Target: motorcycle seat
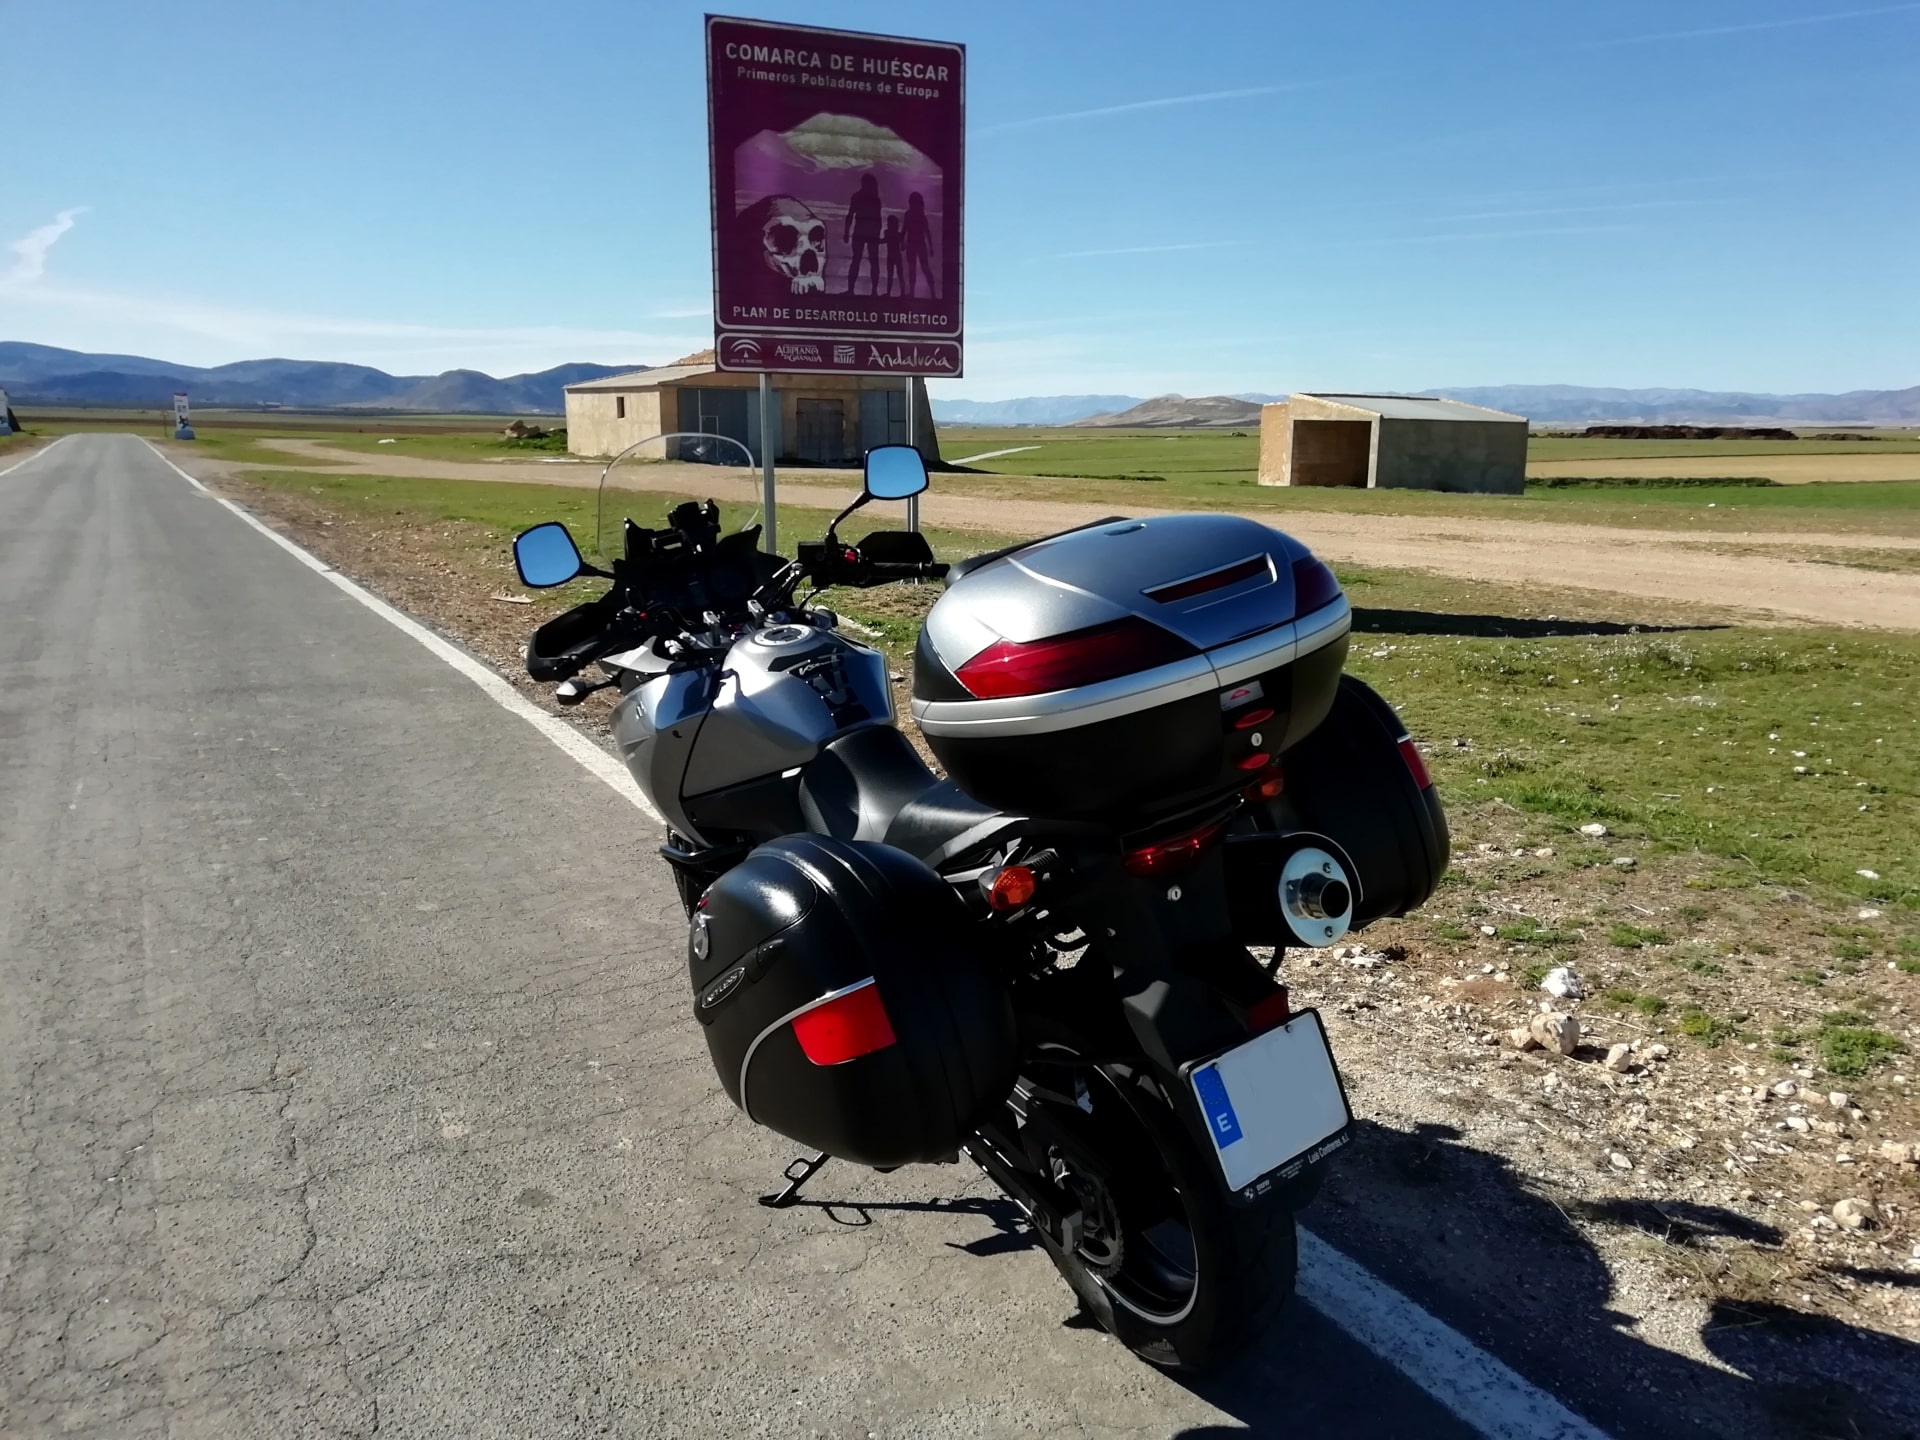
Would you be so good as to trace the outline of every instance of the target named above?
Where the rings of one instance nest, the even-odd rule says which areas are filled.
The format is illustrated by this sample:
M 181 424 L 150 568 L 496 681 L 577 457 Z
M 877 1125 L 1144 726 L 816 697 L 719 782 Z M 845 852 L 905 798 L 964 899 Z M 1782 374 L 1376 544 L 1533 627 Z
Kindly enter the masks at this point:
M 798 802 L 809 829 L 841 839 L 884 843 L 911 854 L 936 870 L 947 860 L 1015 826 L 1018 818 L 984 805 L 961 792 L 953 782 L 940 780 L 922 761 L 909 740 L 891 725 L 873 724 L 848 732 L 829 742 L 807 768 L 799 787 Z
M 986 805 L 967 795 L 951 780 L 940 780 L 906 803 L 895 816 L 884 835 L 885 843 L 915 856 L 937 871 L 947 862 L 1016 828 L 1021 818 Z

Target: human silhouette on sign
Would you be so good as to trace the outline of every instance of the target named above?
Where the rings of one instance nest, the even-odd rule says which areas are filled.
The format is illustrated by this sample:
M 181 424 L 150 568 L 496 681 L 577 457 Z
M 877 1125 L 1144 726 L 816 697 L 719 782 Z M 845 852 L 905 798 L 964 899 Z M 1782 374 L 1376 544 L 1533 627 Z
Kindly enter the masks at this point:
M 862 178 L 858 191 L 850 200 L 843 228 L 843 242 L 850 239 L 853 247 L 845 294 L 854 294 L 864 255 L 868 265 L 870 294 L 879 295 L 882 282 L 880 248 L 882 229 L 882 204 L 877 182 L 873 174 L 869 173 Z
M 886 294 L 890 296 L 899 294 L 904 288 L 902 251 L 904 242 L 901 220 L 898 215 L 888 216 L 883 244 L 886 268 Z
M 910 195 L 904 226 L 904 241 L 906 253 L 906 296 L 916 298 L 918 274 L 925 273 L 930 298 L 937 299 L 937 287 L 931 265 L 932 238 L 922 196 L 917 191 Z

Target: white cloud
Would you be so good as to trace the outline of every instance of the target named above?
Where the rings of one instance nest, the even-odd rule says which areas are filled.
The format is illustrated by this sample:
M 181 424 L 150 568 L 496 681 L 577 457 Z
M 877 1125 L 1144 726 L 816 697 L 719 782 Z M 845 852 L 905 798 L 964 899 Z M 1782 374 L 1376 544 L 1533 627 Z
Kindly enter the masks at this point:
M 84 213 L 87 207 L 82 206 L 61 210 L 52 221 L 29 232 L 9 247 L 16 258 L 5 278 L 10 283 L 29 284 L 40 279 L 45 273 L 48 253 L 63 235 L 72 228 L 78 215 Z

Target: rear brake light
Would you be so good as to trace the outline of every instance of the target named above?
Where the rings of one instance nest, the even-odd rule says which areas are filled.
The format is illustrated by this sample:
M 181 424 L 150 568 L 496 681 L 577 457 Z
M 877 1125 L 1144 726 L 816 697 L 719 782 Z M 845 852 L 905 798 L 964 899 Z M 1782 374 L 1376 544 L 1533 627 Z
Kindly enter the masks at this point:
M 1321 561 L 1310 555 L 1304 555 L 1293 562 L 1292 569 L 1294 588 L 1294 610 L 1296 616 L 1304 615 L 1331 603 L 1342 595 L 1341 587 L 1333 572 Z
M 1289 994 L 1285 987 L 1279 987 L 1276 992 L 1255 1003 L 1247 1012 L 1247 1026 L 1250 1032 L 1257 1035 L 1286 1024 L 1291 1017 Z
M 986 699 L 1039 694 L 1084 686 L 1164 665 L 1198 653 L 1189 645 L 1171 633 L 1137 617 L 1031 642 L 997 641 L 957 668 L 956 679 L 976 698 Z
M 1020 909 L 1032 900 L 1037 890 L 1037 877 L 1029 867 L 1022 865 L 1011 865 L 999 871 L 989 888 L 987 897 L 991 910 L 1004 913 Z
M 817 1066 L 839 1065 L 895 1044 L 896 1037 L 874 981 L 870 978 L 850 990 L 816 1004 L 793 1019 L 792 1028 L 806 1058 Z
M 1284 772 L 1276 767 L 1269 773 L 1242 791 L 1243 797 L 1249 801 L 1263 801 L 1275 799 L 1284 792 L 1285 784 Z
M 1431 778 L 1416 744 L 1409 736 L 1404 735 L 1396 742 L 1403 760 L 1419 788 L 1423 791 L 1432 787 Z
M 1155 878 L 1184 873 L 1192 868 L 1205 850 L 1225 829 L 1225 820 L 1219 820 L 1183 835 L 1144 846 L 1128 852 L 1123 857 L 1123 869 L 1130 875 L 1140 878 Z

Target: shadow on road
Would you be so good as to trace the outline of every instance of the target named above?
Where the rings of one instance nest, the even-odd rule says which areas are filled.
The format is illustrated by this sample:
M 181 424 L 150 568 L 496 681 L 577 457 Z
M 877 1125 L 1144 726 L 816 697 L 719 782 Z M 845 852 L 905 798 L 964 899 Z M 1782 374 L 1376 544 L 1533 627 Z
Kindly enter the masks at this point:
M 1512 1170 L 1505 1157 L 1466 1146 L 1450 1127 L 1423 1126 L 1407 1132 L 1364 1122 L 1305 1221 L 1312 1229 L 1616 1439 L 1686 1435 L 1762 1440 L 1907 1440 L 1920 1435 L 1920 1345 L 1772 1302 L 1721 1299 L 1710 1305 L 1700 1339 L 1725 1370 L 1642 1340 L 1628 1317 L 1611 1308 L 1616 1279 L 1572 1217 L 1626 1232 L 1652 1256 L 1674 1255 L 1676 1273 L 1711 1271 L 1722 1240 L 1772 1246 L 1783 1238 L 1777 1228 L 1707 1203 L 1626 1198 L 1573 1203 Z M 1246 1432 L 1207 1428 L 1185 1431 L 1185 1440 L 1242 1433 L 1297 1436 L 1295 1402 L 1317 1384 L 1316 1374 L 1290 1363 L 1285 1320 L 1232 1373 L 1193 1383 L 1195 1392 L 1244 1423 Z
M 952 1199 L 890 1202 L 796 1199 L 791 1208 L 812 1208 L 822 1211 L 831 1222 L 849 1228 L 863 1228 L 873 1223 L 874 1212 L 921 1213 L 980 1216 L 992 1223 L 992 1234 L 964 1243 L 946 1242 L 950 1247 L 981 1258 L 1039 1248 L 1039 1242 L 1017 1205 L 1003 1197 L 960 1197 Z
M 1355 607 L 1352 612 L 1354 632 L 1367 634 L 1440 635 L 1479 638 L 1527 638 L 1590 637 L 1635 634 L 1658 634 L 1731 628 L 1724 624 L 1652 625 L 1597 620 L 1506 616 Z

